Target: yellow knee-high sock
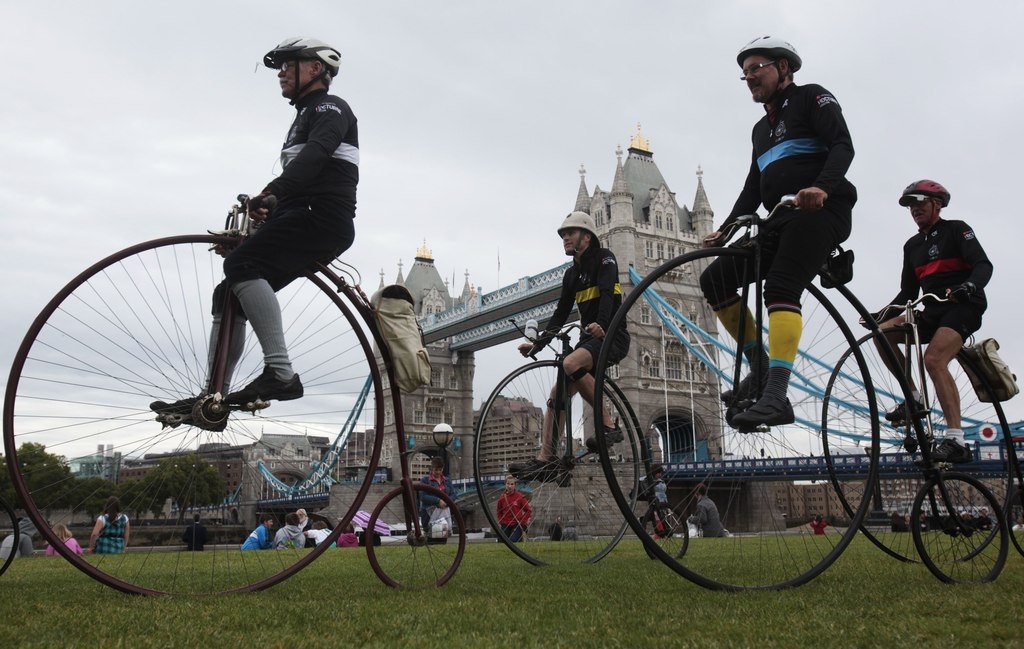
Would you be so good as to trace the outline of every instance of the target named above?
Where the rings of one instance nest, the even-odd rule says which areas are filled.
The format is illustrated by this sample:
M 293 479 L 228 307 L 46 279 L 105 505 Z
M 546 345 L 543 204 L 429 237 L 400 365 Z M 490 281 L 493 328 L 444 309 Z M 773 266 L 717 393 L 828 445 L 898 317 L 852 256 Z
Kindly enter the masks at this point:
M 752 312 L 742 302 L 738 301 L 714 312 L 726 330 L 737 342 L 742 338 L 744 351 L 751 349 L 756 341 L 756 334 L 754 318 Z M 740 330 L 740 320 L 743 310 L 745 310 L 744 328 L 741 337 Z
M 802 331 L 802 317 L 801 313 L 789 310 L 776 310 L 769 313 L 769 367 L 767 384 L 765 390 L 766 396 L 778 399 L 785 399 L 788 391 L 788 385 L 793 365 L 795 360 Z
M 795 360 L 802 331 L 802 313 L 786 310 L 777 310 L 769 313 L 769 329 L 768 334 L 770 367 L 780 366 L 791 369 Z

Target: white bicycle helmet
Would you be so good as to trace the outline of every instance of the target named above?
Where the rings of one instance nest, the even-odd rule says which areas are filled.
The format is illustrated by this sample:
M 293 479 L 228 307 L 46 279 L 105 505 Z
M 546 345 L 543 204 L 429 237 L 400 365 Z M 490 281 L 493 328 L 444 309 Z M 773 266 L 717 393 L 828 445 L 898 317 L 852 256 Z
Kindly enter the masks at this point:
M 317 39 L 293 37 L 286 39 L 265 55 L 264 60 L 265 66 L 274 69 L 280 69 L 284 62 L 299 59 L 308 59 L 321 60 L 331 77 L 337 76 L 340 66 L 341 57 L 338 50 Z
M 742 47 L 737 56 L 737 63 L 742 68 L 744 60 L 749 56 L 756 54 L 760 54 L 772 59 L 786 58 L 790 64 L 790 72 L 796 72 L 802 67 L 802 60 L 794 46 L 782 39 L 770 36 L 763 36 L 754 39 Z
M 595 222 L 589 214 L 579 211 L 574 211 L 568 215 L 560 226 L 557 231 L 560 238 L 565 230 L 574 228 L 583 230 L 589 233 L 595 241 L 598 239 Z

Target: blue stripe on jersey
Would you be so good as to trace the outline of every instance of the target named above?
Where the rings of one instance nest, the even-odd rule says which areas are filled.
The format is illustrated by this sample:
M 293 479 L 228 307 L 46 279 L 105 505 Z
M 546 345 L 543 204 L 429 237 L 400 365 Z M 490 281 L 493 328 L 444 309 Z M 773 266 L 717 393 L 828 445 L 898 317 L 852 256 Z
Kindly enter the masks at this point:
M 770 164 L 778 160 L 796 155 L 825 152 L 828 150 L 823 141 L 817 138 L 801 138 L 797 139 L 787 140 L 776 145 L 757 158 L 757 163 L 760 171 L 764 171 Z

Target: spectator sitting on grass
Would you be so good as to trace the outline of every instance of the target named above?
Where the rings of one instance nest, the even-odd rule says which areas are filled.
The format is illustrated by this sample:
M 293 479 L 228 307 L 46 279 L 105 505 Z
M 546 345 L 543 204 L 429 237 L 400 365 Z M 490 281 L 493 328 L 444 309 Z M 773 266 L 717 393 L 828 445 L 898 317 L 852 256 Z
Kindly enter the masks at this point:
M 285 525 L 276 533 L 273 545 L 274 549 L 286 549 L 303 548 L 305 545 L 305 536 L 300 525 L 300 520 L 298 515 L 294 513 L 288 513 L 285 518 Z
M 273 517 L 269 516 L 265 516 L 257 527 L 250 534 L 241 546 L 241 550 L 258 550 L 269 549 L 272 547 L 270 535 L 270 531 L 273 527 L 274 523 Z
M 347 526 L 344 533 L 341 534 L 337 542 L 337 547 L 359 547 L 359 540 L 352 523 L 350 522 Z

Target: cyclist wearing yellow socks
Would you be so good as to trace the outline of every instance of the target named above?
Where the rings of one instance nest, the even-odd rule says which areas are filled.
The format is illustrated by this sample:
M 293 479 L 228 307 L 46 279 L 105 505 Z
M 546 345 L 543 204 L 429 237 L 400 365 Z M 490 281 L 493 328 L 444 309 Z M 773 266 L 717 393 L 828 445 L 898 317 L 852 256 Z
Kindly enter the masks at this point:
M 766 115 L 754 125 L 752 161 L 743 189 L 724 225 L 705 239 L 706 248 L 724 244 L 721 232 L 739 216 L 753 214 L 762 203 L 769 211 L 786 195 L 795 195 L 795 207 L 781 209 L 761 230 L 763 293 L 768 315 L 768 351 L 757 346 L 753 316 L 741 302 L 737 291 L 750 275 L 736 258 L 720 257 L 701 275 L 701 289 L 726 331 L 742 344 L 744 354 L 752 369 L 735 391 L 723 391 L 722 398 L 729 406 L 729 423 L 743 431 L 759 426 L 792 423 L 795 416 L 786 394 L 802 331 L 801 296 L 833 249 L 849 236 L 857 189 L 844 177 L 854 157 L 853 144 L 838 102 L 829 91 L 815 84 L 797 86 L 792 76 L 803 64 L 794 46 L 781 39 L 767 36 L 752 40 L 740 50 L 737 60 L 753 100 L 764 105 Z

